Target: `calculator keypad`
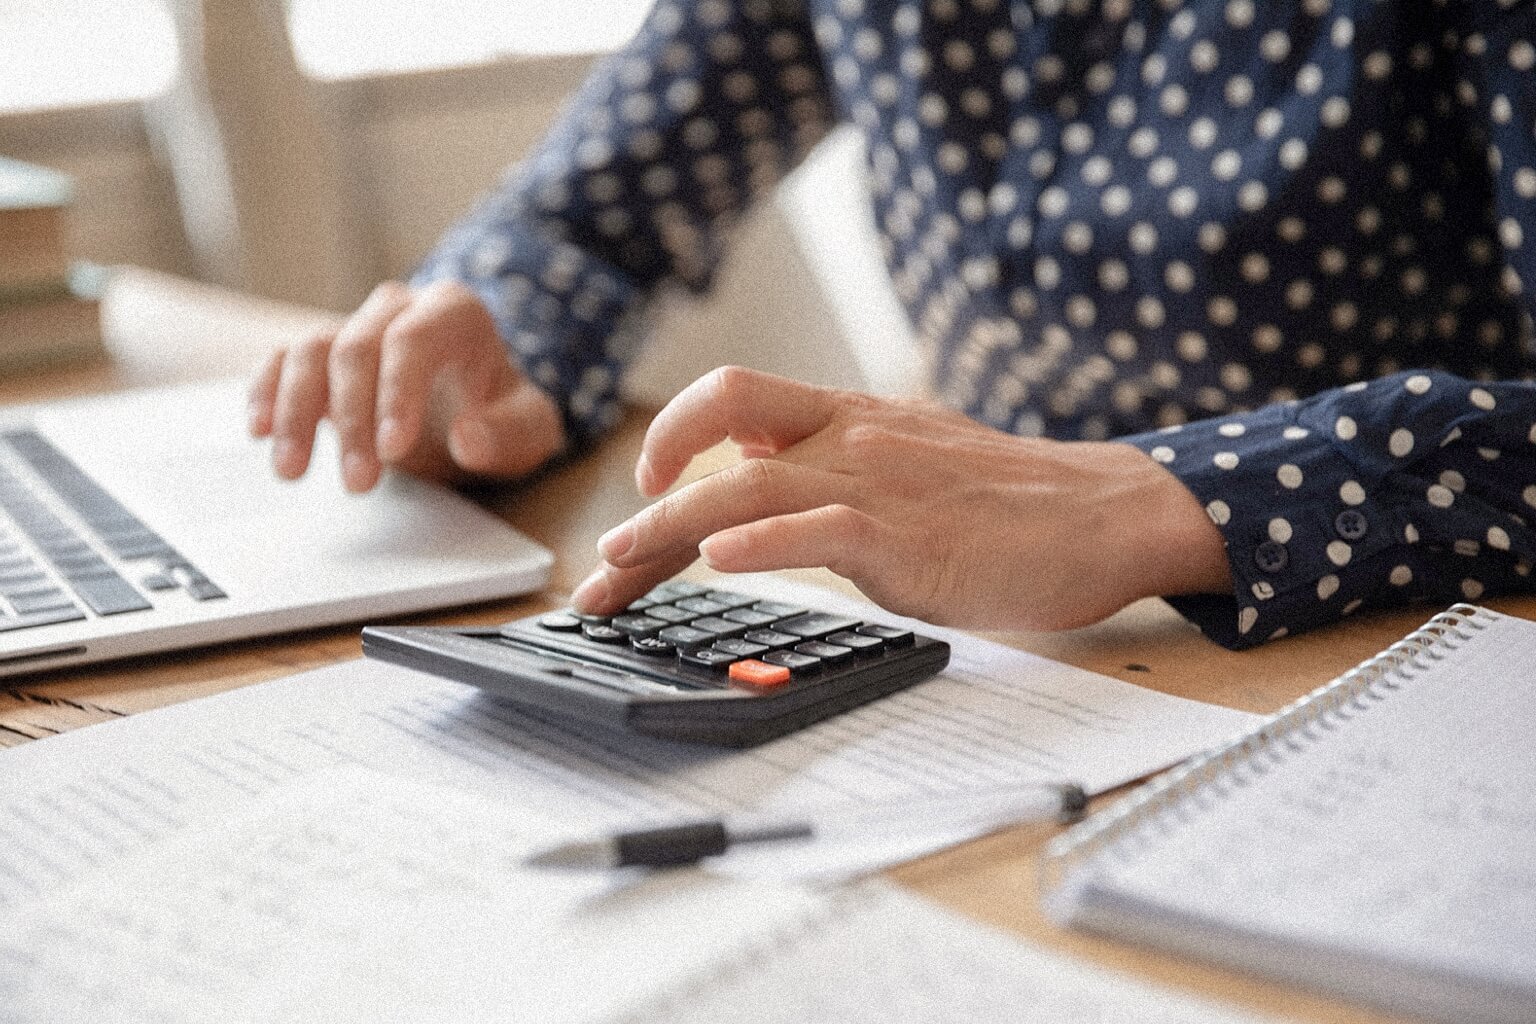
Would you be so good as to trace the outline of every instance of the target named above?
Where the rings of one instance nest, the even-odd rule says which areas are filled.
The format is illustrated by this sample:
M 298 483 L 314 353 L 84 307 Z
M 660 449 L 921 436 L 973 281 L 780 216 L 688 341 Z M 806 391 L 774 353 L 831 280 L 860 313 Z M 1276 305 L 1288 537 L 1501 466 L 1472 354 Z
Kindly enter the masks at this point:
M 801 607 L 683 581 L 663 583 L 615 617 L 581 615 L 570 609 L 538 616 L 531 631 L 574 642 L 578 638 L 610 655 L 626 647 L 635 662 L 653 672 L 674 665 L 690 684 L 723 686 L 734 684 L 757 690 L 779 686 L 791 679 L 810 676 L 914 642 L 910 631 Z M 504 631 L 509 638 L 528 633 L 528 623 L 512 623 Z
M 951 648 L 944 641 L 892 626 L 690 582 L 670 581 L 611 616 L 586 615 L 569 608 L 486 627 L 369 626 L 363 630 L 364 655 L 463 683 L 530 709 L 636 735 L 665 740 L 740 747 L 756 745 L 929 679 L 946 666 Z

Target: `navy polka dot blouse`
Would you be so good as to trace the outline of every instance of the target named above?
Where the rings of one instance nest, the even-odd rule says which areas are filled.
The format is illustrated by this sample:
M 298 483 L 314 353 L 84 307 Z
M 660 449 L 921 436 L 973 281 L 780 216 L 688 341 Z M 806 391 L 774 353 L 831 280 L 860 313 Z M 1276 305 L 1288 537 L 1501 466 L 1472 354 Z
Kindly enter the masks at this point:
M 1124 438 L 1183 480 L 1226 536 L 1234 593 L 1173 599 L 1177 608 L 1221 644 L 1241 648 L 1368 608 L 1528 589 L 1536 541 L 1536 422 L 1531 289 L 1536 286 L 1536 7 L 1524 0 L 803 0 L 660 0 L 636 40 L 598 67 L 543 143 L 431 256 L 416 280 L 459 279 L 478 291 L 525 370 L 562 403 L 573 438 L 588 440 L 617 419 L 616 378 L 632 352 L 645 299 L 664 281 L 706 288 L 731 223 L 837 123 L 851 122 L 865 135 L 875 214 L 894 285 L 923 341 L 941 399 L 1004 431 L 1072 439 Z

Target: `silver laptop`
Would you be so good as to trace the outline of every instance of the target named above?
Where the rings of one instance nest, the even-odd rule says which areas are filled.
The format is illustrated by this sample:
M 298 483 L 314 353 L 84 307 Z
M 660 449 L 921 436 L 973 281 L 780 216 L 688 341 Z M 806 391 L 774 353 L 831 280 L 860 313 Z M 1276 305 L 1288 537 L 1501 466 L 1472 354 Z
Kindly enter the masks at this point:
M 0 676 L 344 622 L 371 620 L 530 592 L 546 584 L 552 555 L 470 501 L 444 488 L 396 473 L 367 495 L 347 495 L 340 486 L 334 435 L 323 429 L 309 473 L 299 483 L 280 482 L 271 471 L 267 447 L 245 435 L 245 383 L 225 381 L 0 410 Z

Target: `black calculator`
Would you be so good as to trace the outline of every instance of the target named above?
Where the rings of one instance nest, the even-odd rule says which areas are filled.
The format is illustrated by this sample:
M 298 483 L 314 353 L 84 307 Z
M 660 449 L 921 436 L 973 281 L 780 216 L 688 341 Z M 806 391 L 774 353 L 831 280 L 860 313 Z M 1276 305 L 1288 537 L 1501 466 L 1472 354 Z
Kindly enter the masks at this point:
M 469 684 L 516 703 L 634 733 L 674 740 L 738 747 L 754 745 L 922 681 L 942 671 L 949 659 L 949 644 L 902 628 L 675 579 L 663 584 L 616 616 L 589 616 L 566 610 L 515 620 L 499 627 L 457 628 L 369 626 L 362 631 L 363 650 L 367 656 Z

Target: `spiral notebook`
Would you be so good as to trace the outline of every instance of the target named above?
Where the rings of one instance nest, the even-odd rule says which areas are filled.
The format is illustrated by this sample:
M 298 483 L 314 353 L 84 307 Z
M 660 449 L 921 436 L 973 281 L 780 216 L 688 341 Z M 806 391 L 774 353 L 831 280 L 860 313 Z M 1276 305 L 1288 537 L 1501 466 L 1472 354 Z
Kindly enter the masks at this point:
M 1459 604 L 1383 652 L 1276 714 L 1248 736 L 1185 765 L 1058 838 L 1045 853 L 1043 886 L 1047 910 L 1060 923 L 1130 939 L 1429 1018 L 1459 1023 L 1536 1021 L 1536 623 Z

